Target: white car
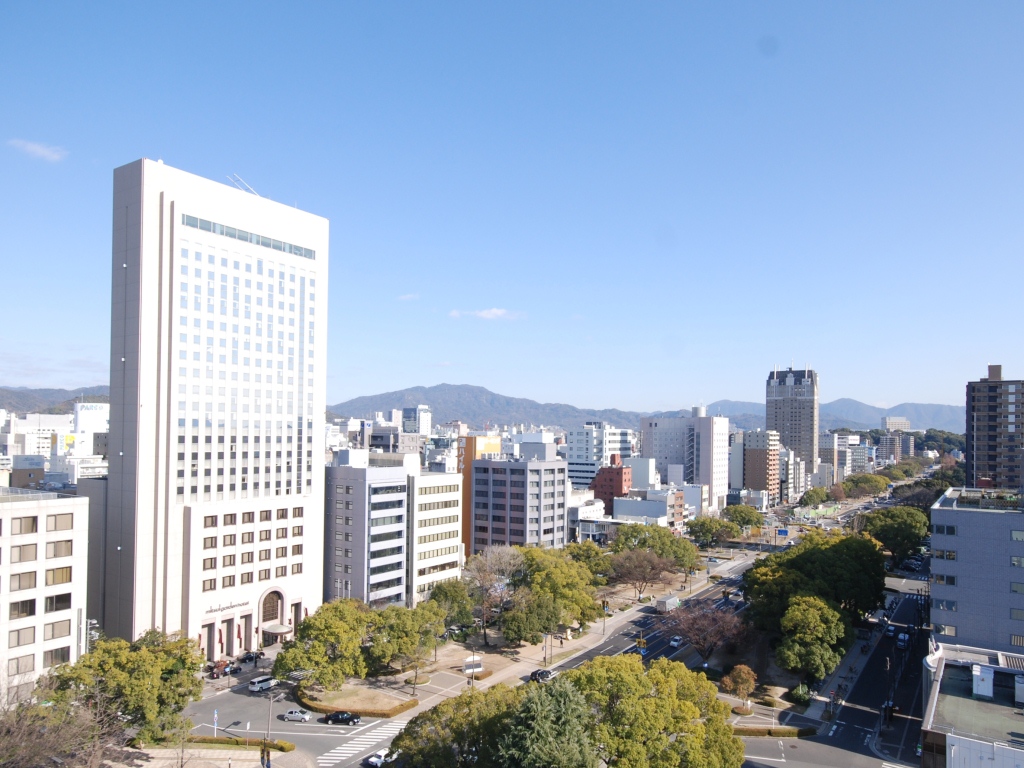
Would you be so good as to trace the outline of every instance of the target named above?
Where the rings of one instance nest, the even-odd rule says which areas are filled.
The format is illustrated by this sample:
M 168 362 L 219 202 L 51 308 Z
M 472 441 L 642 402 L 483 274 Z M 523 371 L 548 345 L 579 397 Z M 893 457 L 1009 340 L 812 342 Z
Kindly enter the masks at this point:
M 389 761 L 387 760 L 390 749 L 383 749 L 374 753 L 366 758 L 366 764 L 375 768 L 379 768 Z
M 285 721 L 289 721 L 308 722 L 311 718 L 310 713 L 304 709 L 291 709 L 286 712 L 283 717 Z
M 675 648 L 679 648 L 682 644 L 683 640 L 680 636 L 676 635 L 671 638 L 669 643 L 670 647 Z

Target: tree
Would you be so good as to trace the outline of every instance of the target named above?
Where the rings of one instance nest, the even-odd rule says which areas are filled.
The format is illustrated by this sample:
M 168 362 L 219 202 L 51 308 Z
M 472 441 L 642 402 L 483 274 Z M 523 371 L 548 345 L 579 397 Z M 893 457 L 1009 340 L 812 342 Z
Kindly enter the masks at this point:
M 896 506 L 878 510 L 863 516 L 863 530 L 879 541 L 892 555 L 894 562 L 899 562 L 914 552 L 927 531 L 928 519 L 924 513 L 912 507 L 904 506 Z
M 561 623 L 578 622 L 581 627 L 601 614 L 601 610 L 595 599 L 595 590 L 592 584 L 592 574 L 585 564 L 572 560 L 564 551 L 531 547 L 523 550 L 524 566 L 524 583 L 528 585 L 536 596 L 549 595 L 561 613 Z
M 716 610 L 714 606 L 703 601 L 690 600 L 671 611 L 661 621 L 667 633 L 671 632 L 679 635 L 696 650 L 703 662 L 708 662 L 716 650 L 724 644 L 737 639 L 743 634 L 744 628 L 742 620 L 733 612 Z
M 501 743 L 529 686 L 508 687 L 502 683 L 485 689 L 473 687 L 465 690 L 458 696 L 446 699 L 434 707 L 415 716 L 396 737 L 391 747 L 396 751 L 400 750 L 408 764 L 424 768 L 500 768 L 499 756 Z
M 431 590 L 430 601 L 437 603 L 442 607 L 445 613 L 445 626 L 471 626 L 473 618 L 472 612 L 473 602 L 465 583 L 457 579 L 449 579 L 435 584 Z
M 616 554 L 611 557 L 614 574 L 617 581 L 628 584 L 636 590 L 638 599 L 642 596 L 648 587 L 660 581 L 665 573 L 671 570 L 673 566 L 673 561 L 661 557 L 651 551 L 642 549 L 631 549 Z
M 741 664 L 733 668 L 731 672 L 724 676 L 721 682 L 721 686 L 723 690 L 736 696 L 745 701 L 747 700 L 756 687 L 757 681 L 756 674 L 748 666 Z
M 554 632 L 560 623 L 562 612 L 550 593 L 536 593 L 528 587 L 523 587 L 515 591 L 513 598 L 513 608 L 504 615 L 503 633 L 506 641 L 511 644 L 520 644 L 524 641 L 534 645 L 541 642 L 544 634 Z
M 886 492 L 888 487 L 888 483 L 887 479 L 879 475 L 871 474 L 855 474 L 848 477 L 843 484 L 844 490 L 847 496 L 851 498 L 857 498 L 867 496 L 874 496 L 882 494 Z
M 846 493 L 841 483 L 836 483 L 829 490 L 828 495 L 833 501 L 840 502 L 847 500 Z
M 667 528 L 659 526 L 650 526 L 638 524 L 627 524 L 619 527 L 611 547 L 614 553 L 639 549 L 652 551 L 660 557 L 674 560 L 678 568 L 687 572 L 694 569 L 699 561 L 699 555 L 691 542 L 674 534 Z
M 776 659 L 782 668 L 806 673 L 817 679 L 823 678 L 837 667 L 843 655 L 835 649 L 846 633 L 841 615 L 818 597 L 794 597 L 780 624 L 785 637 L 776 649 Z
M 671 766 L 713 766 L 717 768 L 739 768 L 743 761 L 743 744 L 733 733 L 728 721 L 729 706 L 717 698 L 717 689 L 703 674 L 690 671 L 684 665 L 661 658 L 653 661 L 646 670 L 639 656 L 632 654 L 601 656 L 563 674 L 586 696 L 592 712 L 591 737 L 605 765 L 667 768 Z
M 521 579 L 524 574 L 525 563 L 522 551 L 518 548 L 500 545 L 486 547 L 479 553 L 468 560 L 464 569 L 464 577 L 476 604 L 481 608 L 485 645 L 490 645 L 487 633 L 487 625 L 491 619 L 500 609 L 514 587 L 512 581 Z
M 611 571 L 611 563 L 607 554 L 593 541 L 589 539 L 580 543 L 570 543 L 565 548 L 565 552 L 575 561 L 586 565 L 592 576 L 592 583 L 595 587 L 607 584 L 607 576 Z
M 347 677 L 365 677 L 368 670 L 363 645 L 375 617 L 373 610 L 357 599 L 344 599 L 322 604 L 314 614 L 300 621 L 296 628 L 294 640 L 286 642 L 276 657 L 272 672 L 275 677 L 284 677 L 296 670 L 310 670 L 307 681 L 335 690 L 340 689 Z
M 747 505 L 740 504 L 738 505 L 728 505 L 722 512 L 722 517 L 726 520 L 735 524 L 741 527 L 759 527 L 764 525 L 765 520 L 764 515 L 757 511 L 754 507 Z
M 559 677 L 550 684 L 530 686 L 508 725 L 508 730 L 499 745 L 498 759 L 503 768 L 597 768 L 599 762 L 596 749 L 590 738 L 591 711 L 584 695 L 565 677 Z
M 709 517 L 700 517 L 687 522 L 687 530 L 698 545 L 705 548 L 715 544 L 719 544 L 731 538 L 737 538 L 740 534 L 740 527 L 734 523 L 727 520 Z
M 50 670 L 51 689 L 58 702 L 65 704 L 76 701 L 105 713 L 115 713 L 124 726 L 137 729 L 139 739 L 151 742 L 177 729 L 183 720 L 181 713 L 190 702 L 199 700 L 202 689 L 200 674 L 203 662 L 196 642 L 179 634 L 168 635 L 158 630 L 149 630 L 131 644 L 123 639 L 101 639 L 95 642 L 93 650 L 82 656 L 74 665 L 62 665 Z
M 818 506 L 825 503 L 828 499 L 828 492 L 823 488 L 811 488 L 804 493 L 799 502 L 799 506 L 806 507 Z

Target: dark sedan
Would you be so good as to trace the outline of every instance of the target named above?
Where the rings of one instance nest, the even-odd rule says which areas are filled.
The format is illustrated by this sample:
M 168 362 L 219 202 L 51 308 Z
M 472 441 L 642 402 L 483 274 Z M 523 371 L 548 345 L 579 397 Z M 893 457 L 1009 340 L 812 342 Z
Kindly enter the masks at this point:
M 361 721 L 360 716 L 346 711 L 337 711 L 326 715 L 325 722 L 332 725 L 358 725 Z

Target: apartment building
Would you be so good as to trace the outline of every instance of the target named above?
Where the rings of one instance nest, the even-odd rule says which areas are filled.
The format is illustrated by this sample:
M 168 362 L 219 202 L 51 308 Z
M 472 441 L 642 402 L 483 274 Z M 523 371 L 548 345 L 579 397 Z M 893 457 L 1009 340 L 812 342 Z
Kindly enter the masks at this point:
M 114 170 L 112 256 L 109 476 L 106 486 L 102 629 L 110 636 L 133 638 L 154 627 L 199 638 L 208 659 L 288 637 L 297 621 L 320 605 L 323 577 L 324 496 L 322 467 L 325 403 L 328 248 L 328 222 L 324 218 L 148 160 L 139 160 Z
M 708 417 L 704 407 L 694 407 L 690 417 L 648 417 L 642 421 L 642 457 L 654 459 L 656 468 L 662 477 L 667 477 L 669 464 L 683 465 L 684 469 L 684 482 L 688 484 L 708 485 L 709 489 L 711 511 L 718 511 L 726 506 L 729 484 L 729 420 L 724 417 Z
M 780 496 L 779 458 L 781 448 L 779 434 L 773 430 L 762 430 L 745 431 L 743 444 L 744 456 L 743 462 L 744 474 L 743 488 L 767 492 L 770 506 L 779 504 Z
M 613 507 L 614 498 L 628 495 L 633 483 L 632 467 L 624 465 L 617 455 L 613 455 L 610 459 L 608 466 L 601 467 L 589 485 L 589 490 L 593 491 L 594 498 L 601 500 L 604 504 L 604 508 L 610 511 Z
M 1016 429 L 1017 406 L 1024 391 L 1024 381 L 1003 379 L 1002 365 L 989 365 L 987 377 L 967 383 L 966 400 L 966 449 L 965 454 L 967 481 L 968 486 L 1021 489 L 1022 485 L 1022 468 L 1021 435 Z
M 636 454 L 637 436 L 633 430 L 616 428 L 602 421 L 591 421 L 578 428 L 569 431 L 566 436 L 566 453 L 569 469 L 569 478 L 576 490 L 588 488 L 600 469 L 609 465 L 614 454 L 621 459 L 628 459 Z

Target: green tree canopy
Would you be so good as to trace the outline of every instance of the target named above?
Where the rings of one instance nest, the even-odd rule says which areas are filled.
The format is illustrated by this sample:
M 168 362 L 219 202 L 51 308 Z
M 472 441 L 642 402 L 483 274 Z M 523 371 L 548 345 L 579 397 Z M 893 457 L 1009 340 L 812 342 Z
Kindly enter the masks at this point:
M 687 530 L 699 547 L 707 547 L 724 542 L 729 539 L 738 537 L 741 532 L 738 525 L 730 521 L 711 517 L 699 517 L 687 522 Z
M 855 474 L 848 477 L 843 484 L 844 489 L 848 497 L 855 498 L 884 494 L 887 490 L 889 482 L 885 477 L 874 474 Z
M 818 506 L 825 503 L 829 497 L 828 492 L 823 488 L 811 488 L 804 493 L 799 502 L 799 506 L 806 507 Z
M 823 678 L 837 667 L 843 656 L 837 647 L 846 634 L 842 615 L 818 597 L 797 597 L 793 598 L 781 621 L 781 626 L 784 636 L 776 651 L 776 658 L 782 668 L 806 673 L 817 679 Z
M 892 555 L 893 559 L 897 562 L 905 558 L 915 551 L 928 529 L 928 517 L 918 509 L 907 506 L 896 506 L 882 509 L 863 516 L 863 529 L 882 544 Z
M 700 557 L 692 543 L 681 537 L 675 535 L 667 528 L 659 526 L 650 526 L 638 524 L 628 524 L 619 527 L 615 537 L 610 546 L 614 553 L 637 549 L 648 550 L 661 557 L 673 560 L 679 569 L 689 571 L 696 567 Z
M 741 527 L 759 527 L 763 525 L 765 520 L 764 515 L 751 506 L 740 504 L 738 505 L 728 505 L 722 512 L 722 517 L 726 520 L 736 524 Z
M 596 749 L 590 738 L 591 712 L 586 698 L 567 678 L 559 677 L 549 684 L 529 686 L 524 698 L 508 724 L 506 733 L 499 745 L 499 761 L 504 768 L 597 768 L 599 762 Z
M 434 584 L 430 594 L 430 601 L 434 602 L 441 606 L 445 614 L 445 625 L 450 626 L 454 625 L 467 626 L 471 625 L 473 620 L 472 610 L 473 602 L 466 585 L 463 581 L 456 579 L 450 579 Z
M 527 583 L 537 598 L 548 594 L 561 613 L 562 623 L 578 622 L 581 626 L 597 617 L 601 610 L 595 599 L 595 590 L 592 584 L 592 574 L 587 566 L 572 559 L 562 550 L 546 549 L 531 547 L 522 550 Z
M 323 604 L 314 614 L 303 619 L 296 628 L 294 640 L 286 642 L 274 661 L 273 674 L 277 677 L 284 677 L 296 670 L 311 670 L 308 680 L 332 689 L 340 689 L 346 677 L 366 677 L 367 665 L 362 646 L 374 621 L 374 611 L 357 599 L 342 599 Z
M 607 576 L 611 571 L 611 563 L 607 554 L 593 541 L 588 539 L 580 543 L 570 543 L 565 548 L 566 553 L 575 561 L 586 565 L 592 576 L 592 586 L 604 586 L 607 582 Z
M 551 593 L 536 593 L 529 587 L 518 588 L 513 597 L 513 608 L 504 614 L 503 633 L 506 641 L 511 644 L 519 644 L 526 642 L 535 645 L 541 642 L 544 634 L 554 632 L 561 622 L 562 612 Z
M 183 722 L 181 714 L 187 704 L 200 698 L 203 684 L 199 676 L 203 663 L 196 641 L 176 634 L 167 635 L 157 630 L 149 630 L 131 644 L 123 639 L 99 639 L 91 650 L 72 665 L 63 665 L 53 668 L 50 673 L 53 684 L 52 694 L 60 701 L 76 701 L 117 713 L 122 722 L 138 729 L 139 739 L 152 741 L 181 727 Z

